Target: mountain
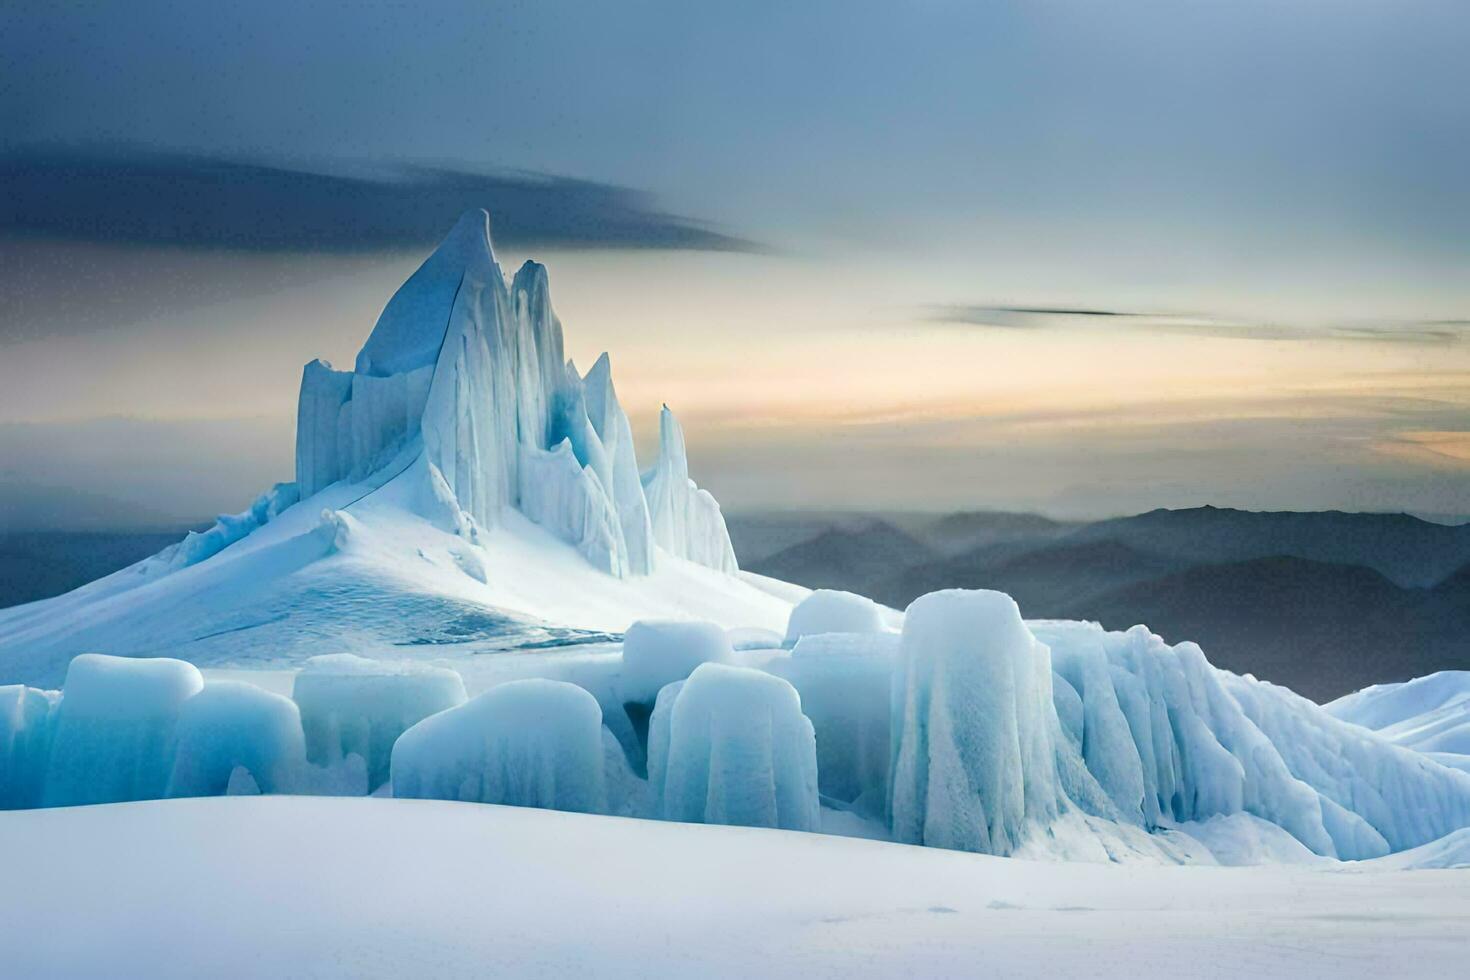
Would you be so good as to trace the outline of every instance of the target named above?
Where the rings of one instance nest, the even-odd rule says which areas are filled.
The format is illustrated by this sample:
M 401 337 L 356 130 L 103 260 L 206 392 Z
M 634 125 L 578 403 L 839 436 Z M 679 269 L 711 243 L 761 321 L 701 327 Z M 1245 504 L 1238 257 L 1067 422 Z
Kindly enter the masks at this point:
M 875 595 L 874 586 L 890 576 L 893 569 L 927 563 L 939 557 L 933 549 L 886 521 L 878 520 L 856 528 L 828 528 L 812 537 L 749 565 L 750 569 L 759 574 L 813 588 L 841 589 L 867 595 Z
M 957 554 L 1000 543 L 1022 541 L 1039 543 L 1059 538 L 1075 530 L 1080 525 L 1054 520 L 1038 514 L 996 511 L 968 511 L 945 515 L 916 525 L 911 532 L 937 550 L 946 554 Z
M 1196 640 L 1220 667 L 1269 679 L 1315 699 L 1326 700 L 1384 680 L 1402 680 L 1448 667 L 1470 666 L 1470 603 L 1459 602 L 1447 591 L 1402 588 L 1371 569 L 1283 557 L 1196 567 L 1091 598 L 1086 615 L 1116 629 L 1143 622 L 1167 638 Z
M 508 279 L 494 259 L 486 212 L 464 214 L 442 243 L 388 302 L 350 371 L 313 360 L 303 371 L 298 407 L 295 480 L 267 490 L 248 510 L 188 536 L 157 554 L 61 596 L 0 611 L 0 681 L 56 684 L 75 654 L 172 655 L 201 664 L 292 665 L 309 656 L 349 649 L 368 656 L 456 656 L 620 631 L 637 618 L 707 618 L 730 625 L 783 628 L 795 590 L 739 575 L 719 504 L 690 479 L 683 434 L 667 406 L 662 415 L 659 457 L 641 471 L 606 354 L 584 375 L 565 359 L 561 323 L 552 310 L 547 270 L 529 261 Z
M 64 593 L 149 556 L 178 540 L 187 529 L 143 531 L 34 531 L 0 534 L 0 609 Z
M 1369 567 L 1402 586 L 1431 586 L 1470 560 L 1470 525 L 1446 526 L 1403 514 L 1324 512 L 1256 512 L 1208 507 L 1180 510 L 1161 509 L 1130 517 L 1100 521 L 1078 529 L 1073 536 L 1081 540 L 1118 540 L 1138 549 L 1198 563 L 1222 563 L 1276 556 L 1291 556 L 1319 562 Z
M 1148 580 L 1184 567 L 1181 561 L 1143 552 L 1117 541 L 1107 540 L 1075 542 L 1068 538 L 1057 543 L 1001 542 L 926 564 L 916 564 L 890 575 L 874 587 L 875 597 L 901 608 L 924 593 L 947 587 L 997 589 L 1012 594 L 1029 618 L 1064 618 L 1072 611 L 1089 609 L 1088 599 L 1120 585 Z

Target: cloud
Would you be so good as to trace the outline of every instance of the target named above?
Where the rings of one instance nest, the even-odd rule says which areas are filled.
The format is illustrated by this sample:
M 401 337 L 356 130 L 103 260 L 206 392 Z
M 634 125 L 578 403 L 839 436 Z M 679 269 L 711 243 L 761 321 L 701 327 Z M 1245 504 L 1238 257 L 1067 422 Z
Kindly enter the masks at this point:
M 0 158 L 0 232 L 75 240 L 269 252 L 359 253 L 434 245 L 465 209 L 481 206 L 491 212 L 496 243 L 520 246 L 546 246 L 761 251 L 757 244 L 719 232 L 701 222 L 657 211 L 649 194 L 616 185 L 521 171 L 497 172 L 403 164 L 334 172 L 229 159 L 118 148 L 92 149 L 53 148 L 14 152 Z
M 1294 323 L 1239 320 L 1212 314 L 1147 312 L 1060 306 L 1016 306 L 949 304 L 936 304 L 920 307 L 918 313 L 926 323 L 1006 329 L 1047 329 L 1066 326 L 1104 325 L 1134 329 L 1252 340 L 1337 340 L 1431 344 L 1456 343 L 1470 338 L 1470 319 L 1394 319 L 1309 323 Z

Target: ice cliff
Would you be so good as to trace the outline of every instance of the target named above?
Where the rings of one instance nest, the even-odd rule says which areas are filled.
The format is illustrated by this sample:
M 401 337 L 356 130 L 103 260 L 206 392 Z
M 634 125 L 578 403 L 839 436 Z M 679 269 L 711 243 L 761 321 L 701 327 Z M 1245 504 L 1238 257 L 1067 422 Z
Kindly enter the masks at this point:
M 418 444 L 436 482 L 441 479 L 462 511 L 480 527 L 495 527 L 512 507 L 577 547 L 594 566 L 621 578 L 651 572 L 657 549 L 724 571 L 735 572 L 735 559 L 717 502 L 690 482 L 681 429 L 666 406 L 662 417 L 660 458 L 648 474 L 640 476 L 628 418 L 617 398 L 606 353 L 583 376 L 565 358 L 561 325 L 552 308 L 545 267 L 527 261 L 508 283 L 494 257 L 486 211 L 466 212 L 444 241 L 389 301 L 351 371 L 337 371 L 318 359 L 304 368 L 298 406 L 296 478 L 302 500 L 341 480 L 360 480 L 393 464 L 405 448 Z

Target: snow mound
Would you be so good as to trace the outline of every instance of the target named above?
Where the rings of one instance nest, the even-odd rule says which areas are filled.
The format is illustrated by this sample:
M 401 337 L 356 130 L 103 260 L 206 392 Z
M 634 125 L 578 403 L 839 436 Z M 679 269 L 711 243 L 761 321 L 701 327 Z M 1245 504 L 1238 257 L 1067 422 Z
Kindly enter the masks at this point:
M 226 795 L 233 781 L 243 778 L 235 770 L 243 770 L 257 792 L 274 793 L 293 792 L 306 761 L 300 713 L 294 701 L 243 682 L 214 680 L 183 704 L 177 724 L 177 749 L 167 791 L 169 797 Z
M 132 659 L 90 654 L 76 657 L 69 667 L 57 716 L 44 795 L 46 805 L 57 806 L 155 799 L 164 796 L 173 767 L 176 728 L 183 705 L 204 687 L 199 671 L 188 663 L 170 659 Z
M 702 663 L 729 663 L 733 654 L 727 633 L 714 623 L 695 621 L 640 621 L 629 626 L 623 641 L 620 691 L 624 702 L 648 704 L 653 702 L 661 689 L 673 682 L 685 679 Z
M 896 841 L 1008 855 L 1021 841 L 1030 822 L 1045 822 L 1057 815 L 1061 793 L 1055 761 L 1057 724 L 1052 702 L 1050 656 L 1025 626 L 1014 600 L 1001 592 L 952 590 L 928 594 L 914 601 L 906 611 L 894 693 L 895 725 L 890 817 Z
M 403 734 L 392 752 L 392 784 L 395 797 L 493 803 L 593 813 L 606 811 L 602 712 L 594 696 L 570 683 L 536 678 L 505 683 L 455 708 L 426 719 Z
M 881 608 L 870 599 L 850 592 L 823 589 L 814 591 L 792 610 L 783 644 L 790 647 L 804 636 L 828 633 L 880 633 L 885 631 Z
M 782 679 L 752 669 L 709 663 L 699 666 L 678 691 L 668 715 L 667 759 L 650 758 L 650 772 L 661 772 L 663 817 L 670 820 L 813 831 L 819 830 L 818 784 L 814 732 L 794 688 Z
M 395 741 L 404 732 L 423 719 L 465 702 L 466 694 L 461 676 L 452 670 L 411 663 L 373 661 L 346 653 L 310 658 L 295 678 L 292 697 L 300 711 L 308 761 L 318 766 L 334 767 L 350 754 L 359 755 L 367 764 L 369 792 L 388 782 L 391 755 Z

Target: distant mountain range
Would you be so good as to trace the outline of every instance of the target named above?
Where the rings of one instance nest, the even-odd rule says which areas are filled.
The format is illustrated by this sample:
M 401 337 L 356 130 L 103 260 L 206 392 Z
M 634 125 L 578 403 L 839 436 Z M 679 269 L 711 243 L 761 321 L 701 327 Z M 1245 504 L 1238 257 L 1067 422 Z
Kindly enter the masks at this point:
M 799 523 L 789 515 L 745 515 L 731 518 L 731 533 L 744 568 L 810 586 L 850 589 L 900 608 L 924 592 L 946 587 L 993 588 L 1011 593 L 1028 617 L 1094 619 L 1111 629 L 1144 623 L 1171 641 L 1196 640 L 1216 665 L 1280 683 L 1322 701 L 1374 683 L 1398 681 L 1442 669 L 1470 667 L 1470 525 L 1449 526 L 1399 514 L 1252 512 L 1207 507 L 1185 510 L 1157 510 L 1127 518 L 1071 525 L 1028 514 L 982 512 L 935 516 L 903 514 L 843 515 L 824 524 L 808 515 Z M 787 546 L 773 548 L 774 528 L 788 529 Z
M 36 531 L 0 533 L 0 609 L 64 593 L 151 555 L 183 538 L 190 528 L 113 531 Z

